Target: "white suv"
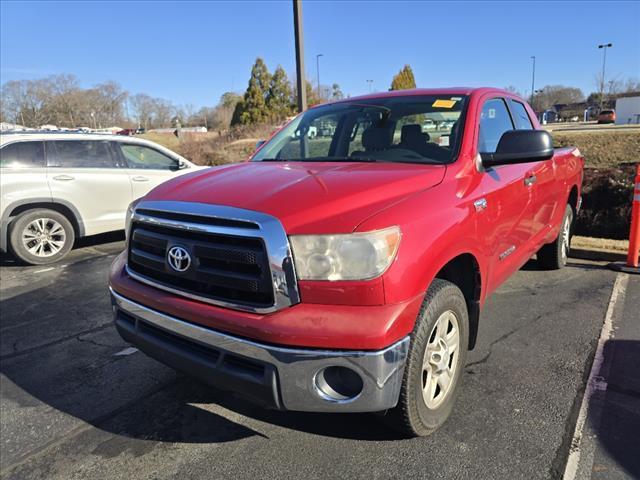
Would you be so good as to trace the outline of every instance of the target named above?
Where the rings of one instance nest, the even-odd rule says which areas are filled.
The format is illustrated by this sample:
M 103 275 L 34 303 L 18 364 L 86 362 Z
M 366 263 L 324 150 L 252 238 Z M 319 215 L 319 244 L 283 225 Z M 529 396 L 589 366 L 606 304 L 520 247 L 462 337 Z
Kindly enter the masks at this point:
M 72 248 L 75 238 L 123 229 L 128 205 L 162 182 L 199 168 L 174 152 L 152 142 L 135 138 L 110 135 L 35 133 L 5 133 L 0 136 L 0 251 L 10 250 L 20 259 L 28 264 L 37 265 L 52 263 L 62 258 Z

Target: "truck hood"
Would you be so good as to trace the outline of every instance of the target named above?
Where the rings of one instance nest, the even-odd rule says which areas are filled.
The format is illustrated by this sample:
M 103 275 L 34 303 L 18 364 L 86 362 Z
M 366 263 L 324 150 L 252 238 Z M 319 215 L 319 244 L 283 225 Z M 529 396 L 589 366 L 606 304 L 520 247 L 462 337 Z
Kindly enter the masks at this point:
M 266 213 L 279 218 L 288 234 L 317 233 L 351 233 L 361 222 L 389 206 L 411 195 L 434 186 L 443 180 L 446 166 L 390 163 L 328 162 L 247 162 L 208 169 L 185 175 L 160 185 L 145 197 L 150 200 L 171 200 L 231 206 Z

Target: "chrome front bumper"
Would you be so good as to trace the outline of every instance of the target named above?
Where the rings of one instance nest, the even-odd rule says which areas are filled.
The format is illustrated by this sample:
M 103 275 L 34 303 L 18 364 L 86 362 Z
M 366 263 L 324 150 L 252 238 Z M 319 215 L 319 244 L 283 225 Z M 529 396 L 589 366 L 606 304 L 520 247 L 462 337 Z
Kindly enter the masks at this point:
M 361 412 L 386 410 L 397 405 L 409 344 L 408 336 L 383 350 L 377 351 L 342 351 L 289 348 L 261 344 L 202 327 L 159 312 L 127 299 L 111 290 L 116 327 L 123 338 L 144 352 L 160 361 L 222 389 L 235 391 L 274 408 L 299 411 L 330 412 Z M 361 391 L 353 396 L 337 398 L 327 395 L 321 372 L 328 367 L 345 367 L 358 375 L 362 382 Z

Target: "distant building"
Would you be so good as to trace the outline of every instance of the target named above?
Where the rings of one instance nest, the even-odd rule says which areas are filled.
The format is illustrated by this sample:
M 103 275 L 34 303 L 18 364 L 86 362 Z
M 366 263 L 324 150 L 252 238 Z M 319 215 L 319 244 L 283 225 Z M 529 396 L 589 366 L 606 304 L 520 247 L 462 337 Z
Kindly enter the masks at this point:
M 615 108 L 616 116 L 615 124 L 640 124 L 640 92 L 635 92 L 633 96 L 620 97 L 616 99 L 616 104 Z
M 10 123 L 6 122 L 1 122 L 0 125 L 0 131 L 22 131 L 31 130 L 33 129 L 17 124 Z

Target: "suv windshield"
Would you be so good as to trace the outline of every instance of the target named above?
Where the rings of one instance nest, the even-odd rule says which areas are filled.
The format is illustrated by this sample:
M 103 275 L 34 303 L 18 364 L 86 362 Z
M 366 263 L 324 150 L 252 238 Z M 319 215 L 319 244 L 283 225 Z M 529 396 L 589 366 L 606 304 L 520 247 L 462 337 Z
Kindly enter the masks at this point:
M 392 97 L 347 101 L 314 108 L 302 113 L 282 129 L 253 157 L 252 161 L 378 161 L 412 163 L 449 163 L 456 159 L 461 135 L 461 117 L 465 109 L 466 97 L 449 95 Z

